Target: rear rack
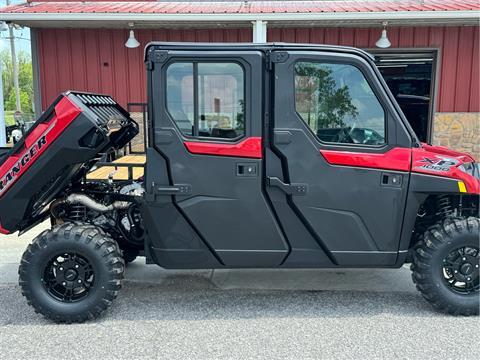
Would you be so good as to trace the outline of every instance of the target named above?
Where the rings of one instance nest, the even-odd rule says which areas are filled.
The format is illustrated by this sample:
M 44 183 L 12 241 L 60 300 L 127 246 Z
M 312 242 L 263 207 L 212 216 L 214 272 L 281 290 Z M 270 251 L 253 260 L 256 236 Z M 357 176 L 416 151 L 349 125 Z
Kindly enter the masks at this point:
M 145 172 L 145 162 L 141 163 L 141 162 L 136 163 L 128 162 L 120 162 L 127 156 L 113 162 L 99 162 L 95 164 L 95 168 L 90 172 L 86 176 L 86 180 L 92 180 L 101 182 L 120 181 L 129 181 L 138 180 L 144 176 Z

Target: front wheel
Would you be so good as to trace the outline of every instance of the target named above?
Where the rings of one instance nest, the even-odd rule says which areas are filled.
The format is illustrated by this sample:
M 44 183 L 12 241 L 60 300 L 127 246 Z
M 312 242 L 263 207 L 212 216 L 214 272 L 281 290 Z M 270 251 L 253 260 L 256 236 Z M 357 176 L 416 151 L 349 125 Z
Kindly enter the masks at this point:
M 412 277 L 417 288 L 431 305 L 440 311 L 455 315 L 479 315 L 479 267 L 480 263 L 479 240 L 480 219 L 471 217 L 467 218 L 457 218 L 447 219 L 430 227 L 417 245 L 412 265 Z
M 121 286 L 124 270 L 124 262 L 117 244 L 112 238 L 100 229 L 91 225 L 67 223 L 44 232 L 35 238 L 23 254 L 19 270 L 19 281 L 23 294 L 30 305 L 34 307 L 35 311 L 56 322 L 82 322 L 86 320 L 95 318 L 108 308 L 116 297 Z

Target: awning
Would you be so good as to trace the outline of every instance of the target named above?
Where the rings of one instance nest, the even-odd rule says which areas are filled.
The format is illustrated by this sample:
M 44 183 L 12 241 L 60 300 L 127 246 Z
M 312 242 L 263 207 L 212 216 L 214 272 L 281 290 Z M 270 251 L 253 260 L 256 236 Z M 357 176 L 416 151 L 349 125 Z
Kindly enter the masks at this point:
M 53 1 L 37 2 L 37 1 L 0 8 L 0 20 L 9 21 L 29 26 L 50 26 L 56 22 L 57 26 L 76 27 L 80 23 L 103 27 L 113 24 L 121 25 L 130 22 L 150 24 L 167 23 L 184 23 L 188 22 L 205 23 L 247 23 L 258 20 L 273 22 L 294 22 L 308 26 L 316 22 L 330 22 L 330 26 L 338 21 L 342 27 L 351 22 L 352 26 L 361 22 L 382 21 L 387 20 L 394 23 L 422 23 L 428 25 L 434 23 L 444 24 L 449 22 L 478 24 L 480 13 L 480 3 L 476 0 L 380 0 L 318 1 L 251 1 L 225 1 L 199 2 L 137 1 L 111 2 L 97 1 L 86 2 L 74 1 L 57 2 Z

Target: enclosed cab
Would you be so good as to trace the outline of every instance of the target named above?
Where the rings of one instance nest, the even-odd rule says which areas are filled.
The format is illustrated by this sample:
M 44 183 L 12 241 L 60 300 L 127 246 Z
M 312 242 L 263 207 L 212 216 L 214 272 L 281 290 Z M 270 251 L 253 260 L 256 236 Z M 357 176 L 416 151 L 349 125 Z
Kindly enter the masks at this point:
M 47 246 L 31 246 L 26 252 L 20 268 L 21 285 L 28 299 L 40 312 L 56 320 L 79 321 L 99 314 L 116 295 L 120 283 L 124 260 L 132 260 L 138 254 L 165 268 L 281 268 L 400 267 L 407 262 L 412 262 L 413 278 L 424 297 L 437 308 L 450 313 L 478 314 L 479 266 L 478 166 L 470 155 L 421 143 L 409 125 L 369 54 L 354 48 L 309 45 L 270 44 L 260 45 L 153 43 L 147 46 L 145 53 L 148 89 L 148 144 L 144 177 L 120 183 L 101 183 L 76 177 L 49 201 L 49 210 L 41 213 L 52 217 L 52 230 L 34 241 Z M 68 249 L 73 242 L 78 249 L 59 258 L 44 250 L 51 243 Z M 92 295 L 92 289 L 103 284 L 110 284 Z M 38 270 L 47 275 L 39 281 Z M 58 302 L 68 303 L 67 307 L 57 306 Z M 84 269 L 80 274 L 74 266 Z

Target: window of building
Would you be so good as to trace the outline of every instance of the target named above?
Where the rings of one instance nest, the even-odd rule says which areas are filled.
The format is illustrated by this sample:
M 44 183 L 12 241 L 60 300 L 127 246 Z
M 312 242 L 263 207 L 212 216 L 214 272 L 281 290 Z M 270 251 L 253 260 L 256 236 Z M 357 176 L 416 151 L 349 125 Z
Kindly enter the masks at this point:
M 170 114 L 182 133 L 187 136 L 232 139 L 239 138 L 245 134 L 244 83 L 245 82 L 243 69 L 239 64 L 223 62 L 214 63 L 210 62 L 186 62 L 184 63 L 174 63 L 168 67 L 166 76 L 167 80 L 167 107 Z
M 357 67 L 348 64 L 300 62 L 295 65 L 295 99 L 297 112 L 321 141 L 332 143 L 360 144 L 367 145 L 381 145 L 385 143 L 385 112 L 363 74 Z

